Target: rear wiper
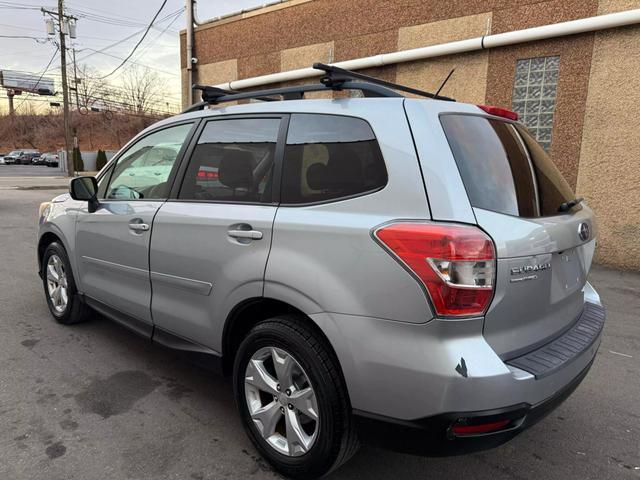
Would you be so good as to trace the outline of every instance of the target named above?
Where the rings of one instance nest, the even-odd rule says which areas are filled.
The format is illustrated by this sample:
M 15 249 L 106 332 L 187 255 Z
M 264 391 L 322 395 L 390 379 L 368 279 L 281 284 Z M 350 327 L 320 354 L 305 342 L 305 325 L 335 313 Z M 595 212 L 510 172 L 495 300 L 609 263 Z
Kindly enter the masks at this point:
M 572 200 L 562 203 L 558 208 L 558 212 L 563 213 L 568 211 L 572 208 L 581 203 L 584 199 L 583 197 L 579 197 Z

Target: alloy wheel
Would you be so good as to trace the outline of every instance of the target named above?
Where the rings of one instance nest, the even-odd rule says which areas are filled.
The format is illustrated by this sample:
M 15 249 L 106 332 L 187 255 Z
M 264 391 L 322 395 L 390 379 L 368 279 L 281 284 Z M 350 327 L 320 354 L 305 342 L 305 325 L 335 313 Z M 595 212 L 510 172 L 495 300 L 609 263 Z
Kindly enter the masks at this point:
M 319 428 L 319 419 L 316 395 L 308 376 L 295 358 L 290 354 L 282 349 L 274 347 L 263 347 L 256 351 L 248 362 L 244 376 L 246 402 L 252 421 L 266 442 L 279 453 L 294 457 L 304 455 L 313 445 L 317 437 Z
M 46 268 L 47 290 L 50 301 L 57 313 L 63 313 L 67 307 L 68 299 L 68 288 L 67 277 L 63 263 L 59 256 L 54 254 L 49 257 Z

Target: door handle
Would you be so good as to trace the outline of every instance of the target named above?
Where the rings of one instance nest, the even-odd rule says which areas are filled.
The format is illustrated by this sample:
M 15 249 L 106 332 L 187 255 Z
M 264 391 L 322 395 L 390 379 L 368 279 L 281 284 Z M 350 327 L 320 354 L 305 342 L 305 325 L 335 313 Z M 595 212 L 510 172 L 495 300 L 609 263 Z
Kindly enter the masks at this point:
M 231 237 L 239 239 L 244 239 L 259 240 L 263 238 L 262 232 L 254 230 L 229 230 L 227 234 Z
M 130 223 L 129 226 L 130 229 L 136 231 L 148 231 L 150 228 L 148 224 L 142 223 Z

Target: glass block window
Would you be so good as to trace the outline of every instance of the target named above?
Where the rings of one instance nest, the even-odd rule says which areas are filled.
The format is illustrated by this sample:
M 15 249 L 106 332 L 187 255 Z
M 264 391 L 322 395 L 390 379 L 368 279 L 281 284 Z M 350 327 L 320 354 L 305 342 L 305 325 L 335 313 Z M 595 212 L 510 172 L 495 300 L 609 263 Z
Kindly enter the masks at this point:
M 548 151 L 550 147 L 558 81 L 560 56 L 551 56 L 517 60 L 512 102 L 512 109 L 518 113 L 521 121 L 528 127 L 532 134 L 544 148 Z

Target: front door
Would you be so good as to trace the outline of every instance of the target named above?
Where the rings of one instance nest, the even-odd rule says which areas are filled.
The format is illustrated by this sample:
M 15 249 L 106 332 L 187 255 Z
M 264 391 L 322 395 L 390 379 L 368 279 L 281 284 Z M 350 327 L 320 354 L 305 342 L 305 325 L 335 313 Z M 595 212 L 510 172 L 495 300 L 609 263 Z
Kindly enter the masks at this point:
M 109 177 L 102 180 L 108 182 L 106 188 L 101 185 L 99 191 L 99 208 L 91 214 L 85 209 L 79 212 L 76 227 L 76 250 L 80 284 L 83 293 L 93 301 L 131 317 L 129 326 L 144 334 L 150 334 L 152 322 L 150 312 L 151 290 L 149 275 L 149 245 L 153 219 L 161 205 L 166 199 L 171 186 L 172 173 L 181 154 L 182 148 L 193 124 L 189 123 L 170 127 L 148 134 L 136 142 L 119 157 Z
M 154 221 L 150 255 L 150 267 L 153 292 L 152 311 L 155 327 L 219 352 L 224 321 L 230 310 L 242 300 L 262 296 L 264 272 L 270 248 L 273 222 L 277 208 L 276 197 L 272 193 L 275 161 L 282 150 L 277 148 L 279 132 L 284 132 L 280 115 L 257 118 L 242 117 L 209 120 L 204 126 L 189 160 L 179 192 L 161 207 Z

